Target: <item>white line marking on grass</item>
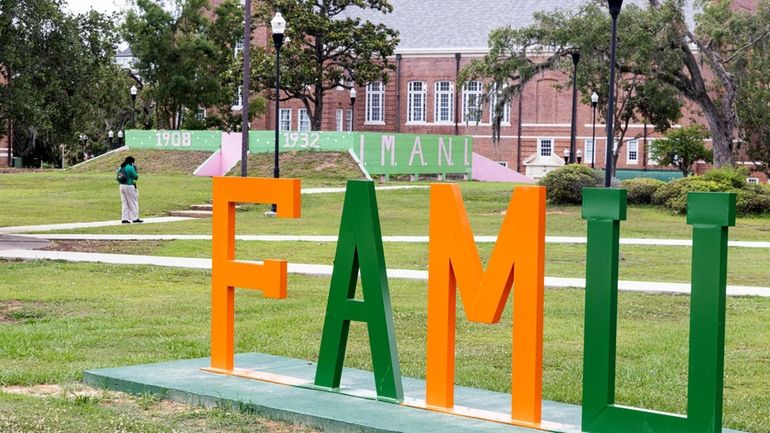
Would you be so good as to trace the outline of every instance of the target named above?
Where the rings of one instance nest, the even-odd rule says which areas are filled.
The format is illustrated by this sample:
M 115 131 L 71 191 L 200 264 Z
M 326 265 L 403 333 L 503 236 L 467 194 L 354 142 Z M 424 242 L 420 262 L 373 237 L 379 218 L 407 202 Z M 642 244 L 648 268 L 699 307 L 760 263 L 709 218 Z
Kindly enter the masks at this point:
M 301 190 L 301 194 L 312 194 L 335 193 L 344 193 L 347 189 L 344 187 L 327 187 L 325 188 L 305 188 Z M 395 185 L 391 186 L 379 186 L 375 187 L 375 190 L 380 191 L 401 190 L 412 189 L 428 189 L 430 186 L 414 185 Z
M 66 252 L 56 251 L 6 250 L 0 252 L 0 258 L 13 259 L 63 260 L 73 262 L 89 262 L 130 265 L 151 265 L 169 267 L 211 270 L 211 259 L 205 258 L 192 258 L 90 253 Z M 674 293 L 685 294 L 690 293 L 690 283 L 619 281 L 619 290 L 652 293 Z M 288 273 L 297 274 L 323 276 L 331 276 L 333 267 L 330 265 L 288 263 Z M 737 286 L 727 285 L 727 296 L 751 296 L 770 297 L 770 288 L 765 287 Z M 545 277 L 545 286 L 555 288 L 585 288 L 585 279 L 578 278 Z M 389 269 L 387 273 L 389 278 L 417 280 L 427 280 L 428 275 L 427 271 L 398 269 Z
M 211 235 L 193 235 L 171 234 L 166 235 L 152 234 L 147 235 L 131 234 L 37 234 L 24 236 L 53 240 L 130 240 L 140 241 L 163 240 L 211 240 Z M 327 235 L 236 235 L 236 240 L 249 241 L 284 242 L 337 242 L 337 236 Z M 628 238 L 620 240 L 620 244 L 627 245 L 658 246 L 692 246 L 692 240 L 674 239 L 645 239 Z M 383 242 L 392 243 L 428 243 L 428 236 L 382 236 Z M 586 237 L 566 237 L 550 236 L 546 238 L 546 243 L 555 244 L 586 244 Z M 734 241 L 729 241 L 728 245 L 732 247 L 770 249 L 770 242 Z M 497 241 L 497 236 L 475 236 L 475 242 L 480 243 L 493 243 Z

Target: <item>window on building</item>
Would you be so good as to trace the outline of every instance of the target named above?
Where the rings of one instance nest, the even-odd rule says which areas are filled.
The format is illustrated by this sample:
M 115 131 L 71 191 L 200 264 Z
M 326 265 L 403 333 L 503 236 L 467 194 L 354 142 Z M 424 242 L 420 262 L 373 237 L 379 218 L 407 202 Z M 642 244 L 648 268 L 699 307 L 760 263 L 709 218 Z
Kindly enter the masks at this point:
M 493 123 L 493 120 L 496 114 L 497 104 L 500 97 L 500 92 L 496 90 L 496 86 L 490 93 L 489 105 L 490 107 L 490 123 Z M 509 102 L 502 106 L 502 110 L 501 124 L 510 124 L 510 102 Z
M 435 83 L 434 123 L 449 123 L 453 122 L 454 102 L 454 86 L 452 81 L 440 81 Z
M 306 132 L 311 130 L 310 123 L 310 119 L 308 114 L 307 109 L 303 108 L 298 110 L 298 131 Z
M 369 83 L 366 87 L 366 122 L 379 123 L 384 122 L 384 84 L 380 81 Z
M 282 108 L 279 112 L 279 131 L 291 131 L 291 114 L 292 110 L 288 108 Z
M 759 178 L 755 177 L 749 177 L 746 179 L 747 183 L 752 184 L 759 184 Z
M 483 87 L 481 81 L 470 81 L 465 84 L 463 88 L 463 116 L 462 121 L 467 123 L 474 122 L 480 122 L 482 109 L 482 89 Z
M 346 112 L 346 131 L 352 131 L 353 121 L 353 110 L 351 109 L 347 109 Z
M 629 140 L 626 147 L 627 157 L 627 164 L 634 165 L 638 164 L 638 158 L 639 154 L 638 149 L 638 140 Z
M 497 163 L 503 167 L 508 167 L 508 161 L 496 161 Z
M 540 156 L 551 156 L 553 148 L 553 139 L 538 139 L 538 152 Z
M 195 115 L 195 119 L 199 121 L 202 121 L 206 119 L 206 109 L 204 108 L 200 108 L 196 111 Z
M 410 81 L 408 84 L 408 105 L 407 122 L 414 123 L 426 122 L 427 90 L 427 83 L 420 81 Z
M 594 156 L 595 147 L 592 139 L 588 139 L 584 140 L 584 148 L 583 153 L 585 162 L 588 163 L 595 161 L 594 158 L 593 160 Z
M 651 140 L 647 140 L 646 148 L 647 158 L 647 164 L 650 165 L 658 165 L 657 161 L 653 158 L 652 145 L 654 141 L 654 140 L 649 139 Z
M 344 110 L 342 109 L 336 109 L 336 115 L 335 119 L 336 131 L 340 132 L 344 131 Z
M 243 47 L 244 47 L 242 38 L 240 39 L 235 42 L 234 47 L 234 57 L 237 58 L 243 51 Z
M 243 104 L 243 97 L 242 86 L 238 86 L 236 93 L 234 97 L 233 103 L 231 108 L 234 110 L 239 110 L 242 108 Z

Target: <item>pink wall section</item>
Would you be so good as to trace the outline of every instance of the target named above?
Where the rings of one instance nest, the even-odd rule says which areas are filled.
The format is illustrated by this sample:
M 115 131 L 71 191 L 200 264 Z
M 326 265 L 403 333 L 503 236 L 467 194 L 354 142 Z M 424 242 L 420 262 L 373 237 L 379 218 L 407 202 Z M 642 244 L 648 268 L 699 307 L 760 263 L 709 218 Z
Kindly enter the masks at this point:
M 492 160 L 474 152 L 472 156 L 472 180 L 495 182 L 507 182 L 534 183 L 534 180 L 515 171 L 505 167 Z
M 223 132 L 220 150 L 216 152 L 199 167 L 194 173 L 196 176 L 223 176 L 237 164 L 241 159 L 241 133 L 228 134 Z

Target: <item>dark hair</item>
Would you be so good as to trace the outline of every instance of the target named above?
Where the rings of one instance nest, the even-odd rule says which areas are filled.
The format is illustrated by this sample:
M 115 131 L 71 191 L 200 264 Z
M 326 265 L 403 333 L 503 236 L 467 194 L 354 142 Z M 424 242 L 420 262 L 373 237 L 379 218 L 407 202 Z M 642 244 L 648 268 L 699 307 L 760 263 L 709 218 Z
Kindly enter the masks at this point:
M 131 164 L 132 166 L 135 162 L 135 161 L 134 157 L 130 156 L 127 156 L 124 161 L 121 165 L 121 168 L 126 167 L 124 166 Z

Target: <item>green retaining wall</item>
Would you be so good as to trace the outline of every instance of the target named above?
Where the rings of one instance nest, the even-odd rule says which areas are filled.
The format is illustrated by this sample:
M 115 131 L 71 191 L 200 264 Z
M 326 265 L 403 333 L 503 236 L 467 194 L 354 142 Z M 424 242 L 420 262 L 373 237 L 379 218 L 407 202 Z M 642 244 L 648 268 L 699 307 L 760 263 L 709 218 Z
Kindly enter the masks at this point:
M 681 171 L 671 170 L 639 170 L 617 169 L 614 176 L 620 180 L 636 178 L 651 178 L 666 181 L 674 180 L 683 177 Z
M 345 152 L 352 149 L 363 163 L 368 173 L 376 175 L 421 174 L 470 174 L 473 148 L 473 139 L 469 136 L 437 135 L 422 134 L 327 132 L 305 132 L 289 131 L 279 134 L 279 151 L 326 151 Z M 159 131 L 128 130 L 126 134 L 126 143 L 130 148 L 141 149 L 219 151 L 222 141 L 222 131 Z M 249 135 L 250 151 L 256 153 L 274 152 L 275 142 L 274 131 L 251 131 Z

